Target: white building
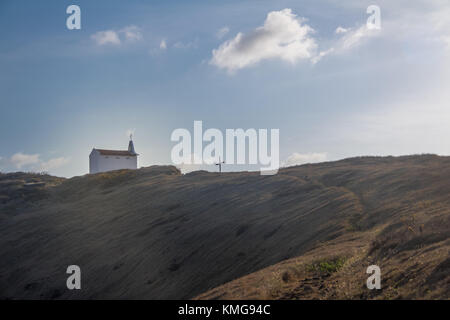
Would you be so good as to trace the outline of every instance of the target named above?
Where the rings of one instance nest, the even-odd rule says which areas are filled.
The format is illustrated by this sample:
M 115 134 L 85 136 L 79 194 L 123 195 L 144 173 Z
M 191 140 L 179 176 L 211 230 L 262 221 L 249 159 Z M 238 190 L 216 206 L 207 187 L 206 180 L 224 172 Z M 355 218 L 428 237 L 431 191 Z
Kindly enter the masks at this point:
M 91 152 L 89 156 L 89 173 L 92 174 L 96 173 L 122 169 L 137 169 L 137 157 L 138 155 L 135 151 L 133 141 L 130 135 L 128 150 L 112 150 L 98 149 L 94 148 Z

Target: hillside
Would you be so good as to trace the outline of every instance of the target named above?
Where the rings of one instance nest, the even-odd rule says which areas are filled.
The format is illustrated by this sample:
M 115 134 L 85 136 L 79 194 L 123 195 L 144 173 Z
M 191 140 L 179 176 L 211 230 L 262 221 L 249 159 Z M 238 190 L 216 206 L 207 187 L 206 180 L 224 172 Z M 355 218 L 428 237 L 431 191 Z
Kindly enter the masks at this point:
M 257 173 L 210 173 L 202 171 L 184 175 L 172 166 L 153 166 L 133 171 L 125 170 L 66 179 L 20 173 L 0 174 L 0 298 L 65 299 L 110 299 L 259 298 L 291 299 L 310 298 L 450 298 L 450 262 L 449 258 L 450 214 L 450 157 L 425 155 L 398 157 L 365 157 L 283 169 L 275 176 L 262 176 Z M 381 266 L 383 291 L 371 292 L 365 288 L 365 269 L 370 263 Z M 66 267 L 73 264 L 80 265 L 82 272 L 82 290 L 66 290 Z M 45 185 L 24 185 L 43 181 Z

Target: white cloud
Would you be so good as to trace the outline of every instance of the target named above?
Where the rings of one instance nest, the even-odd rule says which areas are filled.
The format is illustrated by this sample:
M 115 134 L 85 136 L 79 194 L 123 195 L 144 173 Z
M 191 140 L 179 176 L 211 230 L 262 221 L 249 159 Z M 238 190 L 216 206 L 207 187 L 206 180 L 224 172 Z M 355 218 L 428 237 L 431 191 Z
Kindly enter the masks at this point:
M 20 152 L 13 155 L 10 160 L 16 168 L 20 169 L 25 166 L 31 165 L 39 163 L 39 154 L 25 154 Z
M 362 44 L 364 41 L 370 37 L 376 36 L 380 34 L 380 30 L 368 29 L 366 25 L 365 24 L 356 29 L 339 27 L 335 31 L 336 35 L 337 34 L 343 35 L 335 41 L 333 46 L 326 50 L 320 51 L 321 52 L 311 59 L 314 64 L 321 60 L 324 57 L 333 53 L 334 54 L 343 53 Z
M 318 45 L 316 39 L 311 35 L 315 32 L 309 25 L 305 24 L 303 18 L 299 18 L 293 13 L 291 9 L 285 9 L 280 11 L 275 11 L 269 12 L 263 26 L 257 28 L 246 34 L 240 32 L 233 38 L 221 44 L 218 48 L 213 50 L 210 63 L 220 68 L 226 69 L 231 72 L 253 65 L 263 60 L 272 59 L 279 59 L 293 63 L 302 60 L 309 60 L 314 64 L 318 62 L 324 57 L 331 54 L 342 54 L 362 44 L 366 39 L 381 34 L 380 30 L 369 29 L 365 23 L 359 27 L 355 28 L 345 28 L 339 25 L 335 30 L 335 34 L 341 37 L 332 40 L 328 48 L 318 51 Z M 450 39 L 450 37 L 442 37 L 443 42 Z M 220 29 L 217 35 L 222 34 Z
M 349 31 L 349 30 L 350 29 L 346 28 L 340 26 L 336 28 L 335 33 L 338 34 L 345 33 Z
M 225 26 L 223 27 L 217 31 L 216 36 L 217 38 L 221 39 L 230 31 L 229 27 Z
M 124 34 L 126 40 L 133 41 L 138 41 L 143 39 L 142 33 L 140 28 L 134 25 L 132 25 L 124 28 L 119 31 L 120 33 Z
M 105 31 L 100 31 L 92 35 L 91 34 L 91 38 L 98 44 L 96 45 L 105 45 L 109 44 L 116 45 L 120 45 L 121 43 L 120 39 L 117 32 L 113 30 L 107 30 Z
M 63 157 L 53 158 L 46 161 L 42 161 L 39 154 L 27 154 L 20 152 L 13 155 L 9 160 L 10 163 L 18 169 L 22 169 L 23 167 L 27 167 L 32 170 L 45 171 L 49 171 L 49 170 L 58 168 L 66 164 L 70 161 L 70 158 Z
M 323 57 L 332 53 L 336 50 L 333 47 L 327 50 L 323 51 L 322 51 L 317 55 L 311 59 L 312 63 L 315 64 L 320 61 Z
M 363 25 L 357 29 L 353 30 L 352 29 L 348 29 L 344 36 L 339 40 L 338 47 L 336 47 L 340 50 L 345 50 L 349 49 L 358 45 L 365 39 L 369 37 L 380 33 L 379 32 L 378 30 L 369 30 L 365 24 Z
M 162 40 L 161 41 L 159 46 L 161 50 L 165 50 L 167 48 L 167 44 L 165 40 L 164 39 Z
M 142 40 L 143 38 L 140 28 L 134 25 L 130 25 L 123 28 L 119 30 L 108 30 L 96 32 L 95 34 L 91 35 L 91 39 L 95 41 L 97 45 L 101 46 L 110 44 L 113 45 L 119 45 L 123 43 L 123 41 L 136 42 Z
M 312 28 L 304 23 L 303 19 L 299 18 L 289 9 L 285 9 L 280 11 L 273 11 L 268 14 L 263 26 L 259 27 L 247 34 L 239 33 L 232 39 L 223 43 L 219 48 L 213 50 L 213 56 L 210 63 L 220 68 L 224 68 L 231 72 L 243 68 L 253 65 L 263 60 L 272 59 L 279 59 L 293 63 L 303 59 L 310 59 L 314 57 L 316 53 L 317 45 L 315 39 L 309 35 L 314 32 Z
M 282 166 L 285 167 L 294 166 L 308 163 L 312 163 L 323 162 L 327 160 L 327 154 L 325 153 L 308 153 L 304 154 L 296 153 L 292 153 L 282 164 Z
M 70 159 L 65 157 L 60 157 L 58 158 L 54 158 L 40 164 L 40 171 L 49 171 L 49 170 L 58 168 L 66 164 L 70 161 Z

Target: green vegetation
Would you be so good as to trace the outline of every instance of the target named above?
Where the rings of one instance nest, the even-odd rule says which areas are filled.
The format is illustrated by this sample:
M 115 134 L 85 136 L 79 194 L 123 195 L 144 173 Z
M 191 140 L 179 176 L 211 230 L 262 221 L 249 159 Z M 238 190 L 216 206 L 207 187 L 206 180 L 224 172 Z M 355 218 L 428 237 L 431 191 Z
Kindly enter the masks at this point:
M 322 273 L 329 274 L 339 271 L 343 266 L 345 262 L 345 258 L 338 257 L 331 260 L 322 260 L 307 266 L 307 271 L 313 271 Z

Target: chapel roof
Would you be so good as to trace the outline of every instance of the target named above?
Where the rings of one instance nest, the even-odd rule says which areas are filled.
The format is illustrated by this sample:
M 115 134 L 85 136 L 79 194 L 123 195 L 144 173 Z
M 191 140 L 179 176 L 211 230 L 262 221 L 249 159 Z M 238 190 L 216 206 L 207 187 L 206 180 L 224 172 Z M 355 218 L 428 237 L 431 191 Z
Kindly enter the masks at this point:
M 135 156 L 138 154 L 129 151 L 127 150 L 115 150 L 97 149 L 93 149 L 96 150 L 102 155 L 115 156 Z

